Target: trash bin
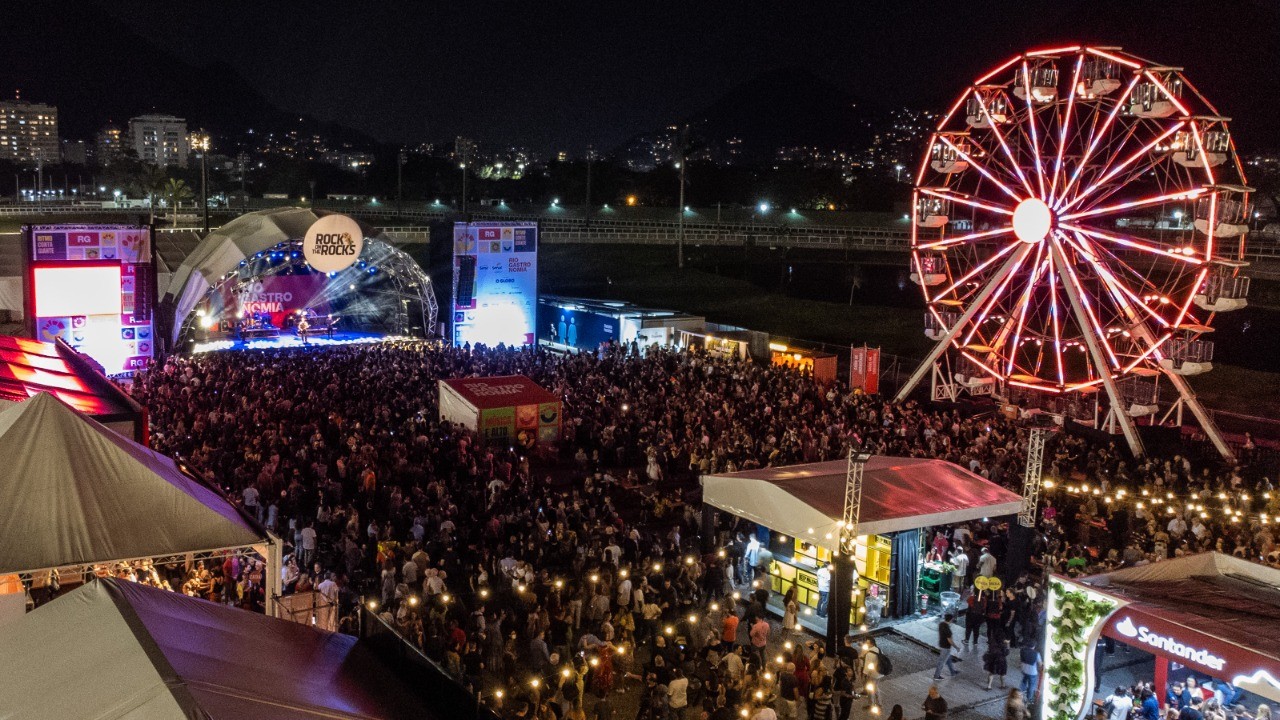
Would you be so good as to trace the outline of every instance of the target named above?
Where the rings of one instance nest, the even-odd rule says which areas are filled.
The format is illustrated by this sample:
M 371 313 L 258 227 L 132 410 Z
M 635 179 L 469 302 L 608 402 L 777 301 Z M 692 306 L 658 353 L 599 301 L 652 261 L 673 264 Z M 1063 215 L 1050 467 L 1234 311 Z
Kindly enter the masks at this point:
M 940 593 L 939 598 L 943 614 L 954 613 L 958 608 L 960 601 L 960 594 L 952 591 L 945 591 Z
M 864 604 L 865 608 L 864 623 L 869 626 L 873 626 L 877 624 L 881 618 L 884 606 L 884 601 L 881 597 L 868 596 Z

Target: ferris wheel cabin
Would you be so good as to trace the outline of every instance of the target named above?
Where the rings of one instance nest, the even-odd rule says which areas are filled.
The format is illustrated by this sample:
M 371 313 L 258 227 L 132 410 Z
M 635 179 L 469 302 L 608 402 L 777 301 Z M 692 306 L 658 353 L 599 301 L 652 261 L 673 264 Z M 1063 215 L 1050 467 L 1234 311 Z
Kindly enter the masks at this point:
M 1082 63 L 1080 79 L 1075 90 L 1078 96 L 1084 99 L 1093 99 L 1110 94 L 1119 88 L 1123 84 L 1121 67 L 1119 63 L 1103 57 L 1090 56 Z
M 1180 111 L 1178 101 L 1182 96 L 1183 84 L 1176 68 L 1153 68 L 1148 70 L 1150 78 L 1138 83 L 1134 88 L 1128 102 L 1128 114 L 1141 118 L 1167 118 Z
M 1034 66 L 1025 66 L 1018 69 L 1015 75 L 1013 94 L 1024 101 L 1027 97 L 1028 91 L 1033 102 L 1040 104 L 1046 104 L 1054 101 L 1057 97 L 1059 77 L 1059 71 L 1051 61 Z
M 1247 197 L 1254 189 L 1238 185 L 1221 185 L 1210 188 L 1214 192 L 1197 199 L 1194 224 L 1199 233 L 1210 234 L 1216 238 L 1226 238 L 1243 236 L 1248 230 L 1249 211 Z
M 1175 133 L 1172 145 L 1172 160 L 1182 166 L 1192 168 L 1216 167 L 1227 161 L 1231 146 L 1230 136 L 1224 125 L 1221 129 L 1201 131 L 1198 142 L 1195 131 L 1189 130 L 1181 130 Z M 1216 119 L 1210 122 L 1220 121 Z
M 982 129 L 990 128 L 994 125 L 1002 125 L 1009 122 L 1010 111 L 1008 98 L 1004 95 L 1002 86 L 976 86 L 966 102 L 966 122 L 970 127 Z
M 972 150 L 967 140 L 965 133 L 949 133 L 945 142 L 941 140 L 942 134 L 933 144 L 930 150 L 930 167 L 935 172 L 948 175 L 963 172 L 969 168 L 969 164 L 965 157 L 972 155 Z
M 916 265 L 910 274 L 910 280 L 917 285 L 928 286 L 935 286 L 941 284 L 947 277 L 945 273 L 946 268 L 944 259 L 940 255 L 933 253 L 919 253 L 916 259 Z
M 951 205 L 949 200 L 927 195 L 922 195 L 916 200 L 915 217 L 915 224 L 922 228 L 940 228 L 948 224 Z

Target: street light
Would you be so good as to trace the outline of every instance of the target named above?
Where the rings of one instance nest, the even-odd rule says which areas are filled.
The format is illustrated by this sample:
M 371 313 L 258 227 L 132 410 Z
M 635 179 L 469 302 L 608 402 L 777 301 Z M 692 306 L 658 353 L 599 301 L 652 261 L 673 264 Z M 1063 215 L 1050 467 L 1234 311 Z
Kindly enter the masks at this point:
M 210 147 L 210 135 L 202 133 L 198 133 L 193 137 L 192 148 L 200 151 L 201 165 L 201 199 L 203 219 L 203 232 L 207 235 L 210 226 L 207 197 L 207 153 Z M 178 212 L 175 207 L 174 213 Z

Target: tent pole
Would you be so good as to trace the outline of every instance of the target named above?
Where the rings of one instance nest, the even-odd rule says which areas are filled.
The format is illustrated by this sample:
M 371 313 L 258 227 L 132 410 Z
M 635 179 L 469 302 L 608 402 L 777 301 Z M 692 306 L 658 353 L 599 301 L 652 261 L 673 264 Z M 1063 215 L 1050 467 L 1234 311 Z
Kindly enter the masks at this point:
M 268 531 L 269 542 L 268 547 L 266 593 L 265 614 L 272 617 L 278 616 L 278 599 L 282 592 L 282 539 L 273 532 Z

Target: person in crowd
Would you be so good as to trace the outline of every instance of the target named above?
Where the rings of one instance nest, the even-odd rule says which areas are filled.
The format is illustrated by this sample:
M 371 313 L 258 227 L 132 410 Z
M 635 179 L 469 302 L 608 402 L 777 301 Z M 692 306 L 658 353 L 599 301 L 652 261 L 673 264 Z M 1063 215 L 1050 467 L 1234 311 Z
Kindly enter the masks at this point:
M 927 697 L 922 704 L 921 708 L 924 712 L 924 720 L 946 720 L 948 710 L 948 706 L 946 700 L 941 695 L 937 685 L 931 685 L 927 693 Z
M 694 489 L 698 475 L 844 458 L 850 447 L 866 447 L 876 454 L 945 459 L 1016 490 L 1029 436 L 1017 422 L 856 393 L 840 381 L 823 385 L 803 371 L 687 350 L 607 344 L 596 351 L 560 356 L 538 348 L 449 347 L 433 342 L 391 341 L 373 344 L 167 357 L 136 378 L 128 391 L 149 410 L 154 448 L 175 458 L 293 543 L 291 563 L 282 573 L 290 592 L 318 585 L 327 599 L 336 593 L 340 627 L 350 627 L 355 606 L 372 600 L 430 656 L 466 676 L 507 689 L 504 711 L 537 712 L 551 696 L 532 702 L 527 689 L 534 662 L 550 679 L 576 656 L 589 689 L 617 663 L 630 663 L 639 684 L 664 687 L 656 713 L 669 714 L 668 692 L 678 667 L 688 683 L 687 703 L 737 715 L 765 676 L 782 670 L 763 650 L 776 641 L 764 621 L 765 605 L 750 592 L 767 552 L 754 527 L 723 516 L 704 528 Z M 1051 572 L 1091 572 L 1121 563 L 1156 562 L 1169 555 L 1218 548 L 1259 561 L 1278 551 L 1271 531 L 1251 518 L 1236 522 L 1179 511 L 1172 515 L 1058 490 L 1045 499 L 1025 578 L 1007 577 L 995 619 L 984 601 L 966 608 L 966 642 L 976 642 L 985 621 L 989 640 L 1044 636 L 1044 580 Z M 1062 433 L 1046 456 L 1046 477 L 1140 495 L 1143 488 L 1196 497 L 1199 504 L 1228 492 L 1257 513 L 1271 484 L 1253 466 L 1218 466 L 1184 456 L 1132 459 L 1112 442 Z M 436 382 L 442 378 L 524 374 L 564 400 L 562 440 L 554 446 L 496 443 L 440 418 Z M 967 592 L 971 573 L 994 576 L 1011 567 L 1007 527 L 992 521 L 928 528 L 932 554 L 951 558 Z M 218 568 L 177 569 L 161 582 L 191 594 L 233 604 L 261 594 L 246 563 L 219 557 Z M 798 647 L 786 661 L 796 664 L 797 699 L 837 693 L 831 677 L 806 649 Z M 817 568 L 817 616 L 826 617 L 832 569 Z M 716 676 L 699 698 L 690 669 L 705 660 Z M 753 659 L 747 668 L 737 648 L 740 628 Z M 1035 685 L 1024 666 L 1023 695 L 1034 699 Z M 952 669 L 951 644 L 936 669 Z M 639 478 L 660 480 L 660 494 Z
M 951 625 L 953 614 L 946 613 L 938 624 L 938 637 L 937 646 L 939 654 L 939 658 L 933 679 L 937 680 L 943 679 L 942 672 L 944 667 L 948 670 L 951 676 L 959 675 L 959 671 L 954 667 L 955 659 L 954 654 L 959 647 L 953 637 L 953 631 Z

